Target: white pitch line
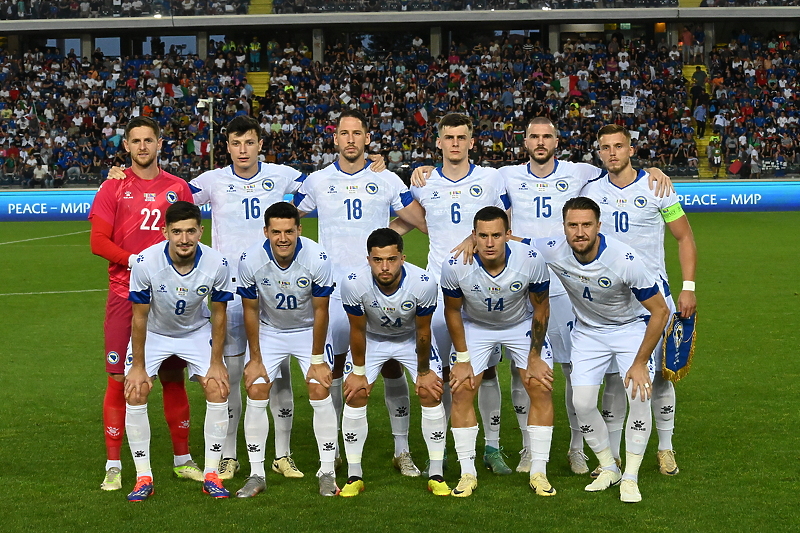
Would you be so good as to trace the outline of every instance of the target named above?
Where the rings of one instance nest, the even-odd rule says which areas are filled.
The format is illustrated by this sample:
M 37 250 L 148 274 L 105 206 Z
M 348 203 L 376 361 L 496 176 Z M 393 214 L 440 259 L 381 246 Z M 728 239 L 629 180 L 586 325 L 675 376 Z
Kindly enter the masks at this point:
M 84 289 L 82 290 L 60 291 L 52 291 L 30 292 L 8 293 L 0 293 L 0 296 L 6 296 L 29 295 L 59 294 L 81 293 L 88 292 L 97 292 L 106 291 L 109 289 Z
M 81 231 L 63 234 L 32 238 L 28 239 L 13 241 L 4 242 L 0 242 L 0 245 L 14 244 L 33 241 L 60 237 L 73 235 L 90 232 L 90 229 Z

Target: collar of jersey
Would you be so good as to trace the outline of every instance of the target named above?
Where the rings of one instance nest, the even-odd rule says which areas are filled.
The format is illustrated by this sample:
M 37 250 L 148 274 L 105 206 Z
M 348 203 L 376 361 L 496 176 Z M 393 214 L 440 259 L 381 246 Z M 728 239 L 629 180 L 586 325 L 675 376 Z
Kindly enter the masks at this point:
M 336 169 L 340 172 L 349 176 L 354 176 L 362 172 L 367 169 L 368 169 L 368 164 L 367 166 L 365 162 L 365 166 L 360 170 L 352 174 L 342 170 L 338 163 L 338 160 L 333 163 Z
M 275 259 L 273 255 L 269 239 L 264 241 L 263 247 L 267 254 L 270 260 L 281 270 L 288 270 L 291 266 L 291 265 L 297 257 L 302 247 L 302 240 L 298 237 L 295 252 L 293 256 L 289 266 L 285 268 L 282 268 Z
M 505 249 L 506 254 L 505 257 L 505 264 L 503 270 L 496 275 L 492 275 L 487 272 L 477 252 L 473 256 L 478 265 L 487 273 L 490 277 L 495 278 L 502 274 L 508 264 L 508 261 L 512 252 L 510 247 L 506 242 Z
M 600 245 L 599 243 L 598 251 L 596 257 L 592 260 L 588 262 L 584 263 L 577 259 L 573 252 L 573 256 L 580 265 L 588 265 L 599 259 L 604 250 L 607 248 L 605 237 L 602 233 L 599 233 L 598 236 L 600 240 Z
M 169 240 L 165 244 L 164 252 L 168 263 L 180 276 L 186 276 L 192 272 L 198 265 L 202 254 L 202 250 L 199 243 L 197 244 L 195 258 L 193 267 L 190 271 L 185 274 L 182 274 L 175 269 L 174 264 L 169 254 Z
M 245 178 L 236 174 L 233 163 L 230 165 L 231 173 L 236 177 L 243 180 L 248 181 L 256 177 L 261 171 L 261 167 L 262 163 L 258 161 L 258 169 L 256 174 L 255 174 L 250 178 Z
M 467 179 L 472 173 L 475 168 L 475 164 L 470 164 L 469 170 L 467 174 L 459 180 L 457 181 L 452 180 L 443 174 L 442 169 L 444 167 L 438 167 L 434 170 L 444 179 L 452 183 L 459 183 Z
M 404 265 L 401 269 L 401 278 L 397 288 L 394 292 L 390 294 L 386 294 L 381 291 L 373 276 L 373 285 L 377 288 L 379 292 L 385 296 L 391 296 L 397 293 L 397 291 L 401 288 L 406 277 L 406 270 Z
M 554 159 L 554 167 L 552 172 L 545 176 L 541 177 L 533 173 L 530 166 L 530 162 L 526 164 L 527 170 L 530 175 L 538 179 L 544 179 L 552 175 L 556 172 L 559 163 L 558 159 Z
M 608 176 L 608 180 L 611 185 L 618 189 L 623 190 L 639 181 L 641 178 L 645 176 L 645 172 L 642 168 L 637 171 L 637 175 L 633 182 L 623 187 L 620 187 L 613 183 L 614 182 L 610 179 L 610 175 L 606 175 Z

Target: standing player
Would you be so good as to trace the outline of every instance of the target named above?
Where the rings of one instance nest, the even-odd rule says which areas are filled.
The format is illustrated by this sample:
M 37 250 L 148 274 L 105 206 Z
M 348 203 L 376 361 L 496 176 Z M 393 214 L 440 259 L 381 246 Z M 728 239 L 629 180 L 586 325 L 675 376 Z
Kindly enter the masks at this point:
M 389 225 L 390 211 L 394 210 L 403 221 L 427 233 L 422 209 L 397 175 L 388 171 L 376 172 L 366 166 L 364 151 L 370 140 L 367 121 L 363 114 L 356 110 L 345 110 L 339 117 L 334 138 L 340 157 L 335 163 L 308 176 L 295 197 L 301 216 L 317 208 L 319 223 L 319 241 L 332 258 L 336 283 L 340 287 L 345 276 L 362 263 L 361 255 L 352 252 L 354 246 L 363 246 L 372 230 Z M 420 474 L 408 451 L 408 437 L 410 401 L 407 382 L 401 366 L 394 360 L 385 365 L 382 371 L 385 381 L 385 399 L 395 441 L 395 466 L 405 475 L 414 477 Z M 342 405 L 342 377 L 349 344 L 349 323 L 341 303 L 340 291 L 334 291 L 330 319 L 330 327 L 334 357 L 333 380 L 331 392 L 337 412 L 337 420 L 341 419 Z
M 344 384 L 346 402 L 342 423 L 345 450 L 348 463 L 348 480 L 341 492 L 342 497 L 356 497 L 364 488 L 361 460 L 368 432 L 367 405 L 369 394 L 382 366 L 391 359 L 401 362 L 415 382 L 422 407 L 422 430 L 427 446 L 430 463 L 428 489 L 436 495 L 445 496 L 451 493 L 442 476 L 445 442 L 446 420 L 441 398 L 442 389 L 440 360 L 432 348 L 431 319 L 437 300 L 437 284 L 426 271 L 405 261 L 402 237 L 392 229 L 382 228 L 373 231 L 367 240 L 368 263 L 348 274 L 342 285 L 342 302 L 350 323 L 350 339 L 353 367 Z
M 265 209 L 263 234 L 268 239 L 250 247 L 240 256 L 238 293 L 242 296 L 245 328 L 249 345 L 248 361 L 244 368 L 245 384 L 248 395 L 244 426 L 251 471 L 245 486 L 235 494 L 241 498 L 253 497 L 265 489 L 264 449 L 269 430 L 269 422 L 266 412 L 274 376 L 279 373 L 283 362 L 294 355 L 307 377 L 310 402 L 314 411 L 313 426 L 321 463 L 318 475 L 321 496 L 335 496 L 338 492 L 335 481 L 334 467 L 337 432 L 335 413 L 329 391 L 331 379 L 330 367 L 324 356 L 328 324 L 329 295 L 333 292 L 332 266 L 325 251 L 314 241 L 300 236 L 301 230 L 299 213 L 293 204 L 278 202 Z
M 622 481 L 619 498 L 624 502 L 642 501 L 638 485 L 638 472 L 651 430 L 651 383 L 654 371 L 651 355 L 667 323 L 670 311 L 659 289 L 656 275 L 647 268 L 638 251 L 600 233 L 600 208 L 592 199 L 577 197 L 566 202 L 562 212 L 565 236 L 540 239 L 535 241 L 551 269 L 561 280 L 568 294 L 577 318 L 572 334 L 572 369 L 573 399 L 581 429 L 589 446 L 597 456 L 601 467 L 598 477 L 584 489 L 589 492 L 602 491 Z M 604 375 L 612 364 L 616 364 L 624 380 L 629 406 L 626 431 L 626 451 L 625 474 L 621 474 L 612 454 L 607 426 L 597 407 L 597 398 Z M 642 315 L 642 305 L 650 315 L 648 319 Z
M 650 271 L 655 272 L 659 279 L 659 286 L 672 314 L 676 308 L 672 299 L 665 266 L 664 235 L 666 226 L 677 241 L 679 260 L 684 281 L 677 308 L 681 317 L 687 318 L 694 314 L 696 309 L 695 285 L 694 281 L 697 255 L 692 229 L 675 193 L 659 199 L 646 184 L 647 171 L 634 169 L 629 161 L 632 151 L 629 131 L 617 125 L 607 125 L 598 132 L 599 153 L 608 172 L 607 176 L 595 179 L 583 188 L 582 194 L 598 202 L 602 208 L 601 221 L 609 234 L 640 252 L 643 261 Z M 676 403 L 673 382 L 663 379 L 661 371 L 662 346 L 659 342 L 655 356 L 656 373 L 653 382 L 652 401 L 659 440 L 657 457 L 661 474 L 676 475 L 679 471 L 674 455 L 672 440 Z M 618 379 L 612 379 L 610 388 L 620 398 L 625 396 Z M 612 452 L 616 451 L 615 458 L 619 458 L 619 435 L 615 444 L 612 433 Z M 605 403 L 608 395 L 604 394 L 604 411 L 609 407 Z M 613 405 L 625 404 L 618 399 Z
M 220 253 L 200 243 L 203 231 L 200 208 L 189 202 L 178 201 L 165 212 L 163 234 L 169 241 L 151 246 L 137 256 L 132 266 L 129 298 L 133 303 L 131 349 L 128 353 L 125 370 L 126 424 L 128 439 L 137 473 L 136 485 L 128 497 L 128 501 L 143 501 L 153 494 L 154 488 L 150 460 L 150 428 L 147 410 L 147 402 L 153 378 L 164 361 L 174 355 L 186 361 L 191 378 L 199 380 L 203 387 L 207 403 L 204 429 L 205 439 L 205 465 L 203 491 L 215 498 L 227 498 L 229 494 L 218 477 L 217 470 L 228 423 L 226 398 L 230 390 L 222 353 L 226 322 L 225 318 L 226 302 L 233 299 L 233 289 L 227 261 Z M 211 323 L 207 315 L 206 298 L 211 295 Z
M 540 496 L 553 496 L 556 492 L 545 477 L 553 427 L 552 380 L 552 356 L 545 340 L 549 313 L 549 273 L 539 253 L 528 245 L 512 241 L 508 218 L 502 209 L 490 205 L 480 210 L 474 217 L 473 228 L 477 249 L 474 264 L 464 264 L 452 257 L 443 263 L 441 281 L 445 305 L 445 317 L 456 354 L 450 377 L 453 399 L 451 422 L 456 451 L 461 468 L 461 479 L 452 494 L 458 497 L 469 497 L 477 487 L 477 473 L 474 462 L 478 426 L 474 408 L 475 384 L 479 384 L 496 344 L 502 345 L 514 361 L 529 395 L 527 427 L 532 444 L 531 488 Z
M 169 206 L 179 200 L 191 200 L 191 193 L 185 181 L 161 170 L 157 162 L 162 141 L 158 124 L 147 117 L 135 117 L 126 126 L 123 145 L 131 157 L 131 167 L 125 170 L 121 180 L 108 180 L 102 184 L 96 195 L 89 217 L 91 224 L 91 248 L 93 253 L 109 260 L 109 291 L 104 324 L 106 371 L 109 375 L 103 406 L 103 413 L 107 459 L 105 477 L 100 487 L 104 490 L 118 490 L 122 487 L 120 452 L 125 427 L 124 354 L 130 340 L 132 308 L 128 300 L 130 267 L 138 252 L 165 239 L 162 230 L 164 214 Z M 202 481 L 203 476 L 189 453 L 189 406 L 184 383 L 184 362 L 171 357 L 160 369 L 159 376 L 162 383 L 165 414 L 173 444 L 175 474 L 179 477 Z

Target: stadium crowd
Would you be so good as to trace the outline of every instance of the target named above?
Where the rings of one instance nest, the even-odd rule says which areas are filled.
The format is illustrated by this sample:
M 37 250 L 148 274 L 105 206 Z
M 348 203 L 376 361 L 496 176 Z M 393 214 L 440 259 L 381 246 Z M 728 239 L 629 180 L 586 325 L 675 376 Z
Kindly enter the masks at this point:
M 561 136 L 559 159 L 593 162 L 595 134 L 604 123 L 619 123 L 635 133 L 638 164 L 670 166 L 673 172 L 697 166 L 698 157 L 722 156 L 723 164 L 736 160 L 751 164 L 754 175 L 765 166 L 780 174 L 800 162 L 798 143 L 798 68 L 800 52 L 796 35 L 754 37 L 744 30 L 726 46 L 695 59 L 708 65 L 707 71 L 697 68 L 685 79 L 681 50 L 642 41 L 567 41 L 554 53 L 529 39 L 514 43 L 509 36 L 469 47 L 462 42 L 453 42 L 447 54 L 434 59 L 419 36 L 404 50 L 370 58 L 362 47 L 330 44 L 323 64 L 312 62 L 306 44 L 266 42 L 259 66 L 270 73 L 269 90 L 257 96 L 246 78 L 251 58 L 243 44 L 211 43 L 209 59 L 181 55 L 174 49 L 157 56 L 108 58 L 99 49 L 89 58 L 53 49 L 27 51 L 20 57 L 3 52 L 0 92 L 0 161 L 3 184 L 52 185 L 100 180 L 107 167 L 127 162 L 121 142 L 125 123 L 135 115 L 154 116 L 164 129 L 160 166 L 187 179 L 209 167 L 209 110 L 197 108 L 199 98 L 217 98 L 214 113 L 216 167 L 226 163 L 223 125 L 238 114 L 250 114 L 259 120 L 265 136 L 263 160 L 289 164 L 307 173 L 334 160 L 332 121 L 347 107 L 357 107 L 371 118 L 371 151 L 383 153 L 390 169 L 404 172 L 421 164 L 437 164 L 432 129 L 437 117 L 449 112 L 467 113 L 475 120 L 476 140 L 473 159 L 481 165 L 501 166 L 526 160 L 521 140 L 526 118 L 546 114 L 556 122 Z M 711 135 L 708 154 L 697 154 L 696 136 Z

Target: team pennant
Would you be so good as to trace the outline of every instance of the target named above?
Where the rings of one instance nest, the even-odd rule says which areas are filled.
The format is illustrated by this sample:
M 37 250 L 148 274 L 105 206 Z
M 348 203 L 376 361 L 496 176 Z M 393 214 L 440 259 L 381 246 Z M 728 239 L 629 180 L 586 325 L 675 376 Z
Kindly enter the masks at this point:
M 696 313 L 688 318 L 681 318 L 679 313 L 675 313 L 672 317 L 669 325 L 666 330 L 663 342 L 662 375 L 664 379 L 674 382 L 678 381 L 687 375 L 691 367 L 695 348 L 696 330 Z

